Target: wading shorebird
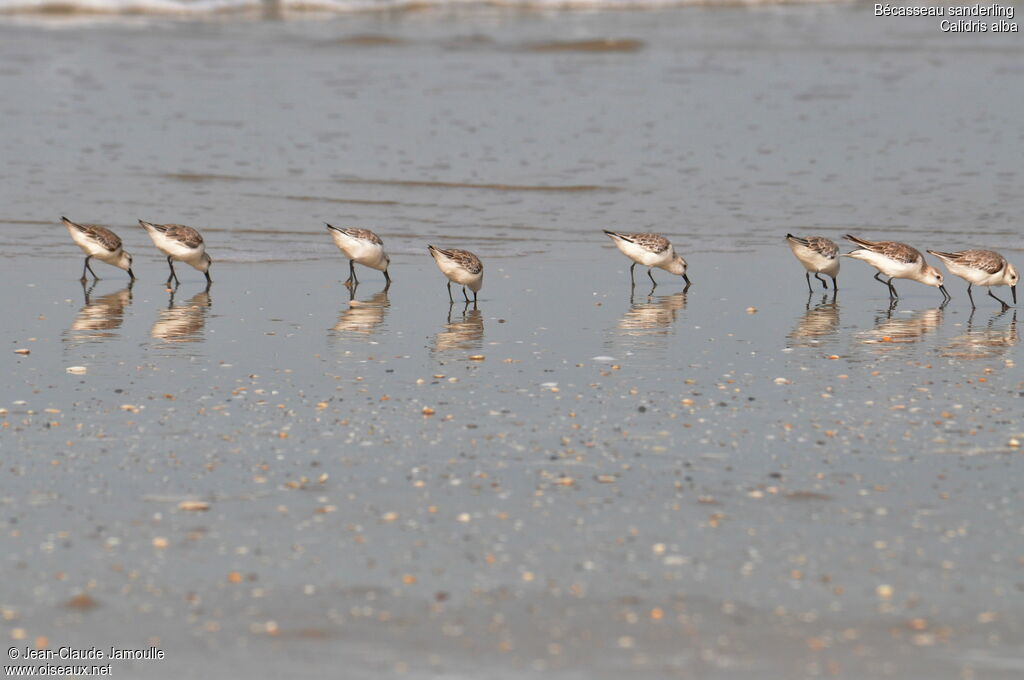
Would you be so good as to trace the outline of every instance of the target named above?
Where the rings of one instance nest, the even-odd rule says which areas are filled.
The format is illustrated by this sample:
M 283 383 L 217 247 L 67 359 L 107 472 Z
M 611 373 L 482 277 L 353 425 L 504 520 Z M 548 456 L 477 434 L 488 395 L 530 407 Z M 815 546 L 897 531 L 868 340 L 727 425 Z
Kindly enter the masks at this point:
M 786 234 L 787 242 L 793 253 L 804 267 L 809 292 L 814 293 L 810 281 L 811 272 L 823 285 L 824 289 L 828 289 L 827 282 L 820 277 L 821 272 L 827 275 L 833 280 L 833 290 L 838 291 L 837 276 L 840 267 L 839 250 L 836 244 L 829 239 L 820 236 L 798 237 L 791 234 Z
M 139 224 L 146 229 L 156 247 L 167 256 L 167 261 L 170 268 L 170 275 L 166 282 L 168 286 L 172 280 L 179 284 L 173 265 L 174 260 L 185 262 L 205 274 L 208 287 L 212 282 L 209 272 L 212 260 L 206 252 L 203 238 L 199 232 L 193 228 L 177 224 L 156 224 L 147 222 L 140 219 Z
M 845 238 L 860 247 L 843 255 L 865 261 L 878 270 L 874 276 L 876 280 L 888 286 L 890 299 L 895 301 L 899 297 L 892 283 L 894 278 L 909 279 L 938 288 L 943 294 L 944 303 L 951 299 L 943 284 L 943 275 L 936 269 L 928 264 L 922 254 L 911 246 L 896 241 L 870 241 L 847 234 Z M 880 274 L 888 276 L 888 281 L 878 278 Z
M 385 290 L 392 284 L 387 270 L 391 260 L 384 250 L 383 243 L 379 236 L 370 230 L 358 228 L 341 228 L 325 223 L 336 245 L 350 261 L 350 278 L 344 282 L 348 286 L 358 285 L 358 280 L 355 274 L 354 264 L 357 262 L 370 268 L 383 272 L 386 282 Z
M 975 308 L 971 289 L 973 285 L 988 287 L 988 295 L 999 301 L 1004 312 L 1011 306 L 991 292 L 991 286 L 1006 285 L 1010 287 L 1014 305 L 1016 305 L 1016 285 L 1019 279 L 1016 269 L 999 253 L 989 250 L 972 249 L 952 253 L 932 250 L 926 251 L 941 260 L 949 272 L 968 282 L 967 292 L 973 309 Z
M 100 280 L 90 266 L 90 259 L 95 258 L 119 268 L 126 270 L 132 282 L 136 278 L 133 273 L 132 268 L 133 257 L 123 249 L 121 239 L 112 231 L 99 225 L 81 224 L 75 223 L 62 216 L 61 221 L 67 229 L 72 239 L 86 254 L 82 275 L 80 281 L 85 282 L 87 279 L 86 272 L 91 273 L 95 280 Z
M 676 254 L 670 241 L 664 237 L 653 233 L 626 233 L 603 230 L 605 234 L 609 236 L 620 251 L 633 261 L 630 269 L 631 285 L 635 287 L 634 269 L 637 263 L 648 267 L 648 274 L 654 287 L 658 286 L 652 275 L 652 268 L 658 267 L 676 275 L 680 275 L 686 283 L 684 290 L 689 288 L 691 283 L 686 273 L 687 263 L 682 257 Z
M 474 254 L 468 251 L 459 249 L 441 249 L 429 244 L 428 249 L 441 271 L 449 279 L 448 288 L 450 301 L 454 302 L 451 292 L 451 282 L 462 285 L 465 299 L 469 301 L 465 288 L 467 287 L 474 292 L 473 303 L 477 302 L 477 293 L 482 288 L 483 266 L 479 258 Z

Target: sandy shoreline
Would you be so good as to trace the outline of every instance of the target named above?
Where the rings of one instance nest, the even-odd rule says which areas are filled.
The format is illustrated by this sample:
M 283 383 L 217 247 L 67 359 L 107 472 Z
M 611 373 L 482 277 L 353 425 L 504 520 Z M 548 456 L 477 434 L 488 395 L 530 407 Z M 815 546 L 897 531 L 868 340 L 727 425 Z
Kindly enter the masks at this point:
M 1020 455 L 1007 445 L 1017 421 L 1002 403 L 1022 388 L 1010 364 L 1019 351 L 1013 315 L 982 308 L 970 319 L 962 291 L 946 310 L 936 310 L 931 289 L 911 290 L 893 316 L 866 271 L 849 268 L 837 307 L 815 296 L 805 311 L 802 277 L 782 247 L 764 255 L 779 271 L 756 290 L 715 291 L 711 284 L 737 256 L 705 255 L 685 298 L 671 281 L 629 303 L 625 266 L 615 251 L 597 248 L 596 257 L 614 271 L 588 282 L 589 261 L 573 261 L 556 297 L 496 267 L 478 309 L 449 308 L 440 274 L 415 262 L 395 262 L 395 283 L 384 302 L 373 280 L 361 285 L 353 308 L 339 282 L 346 272 L 341 263 L 223 265 L 208 298 L 188 277 L 179 294 L 183 335 L 166 334 L 167 293 L 150 277 L 137 283 L 111 329 L 75 331 L 83 302 L 36 283 L 25 286 L 5 344 L 31 347 L 29 356 L 7 355 L 12 379 L 0 395 L 18 488 L 4 496 L 10 515 L 8 576 L 27 585 L 6 593 L 15 628 L 56 641 L 123 645 L 157 639 L 169 660 L 133 669 L 146 677 L 196 676 L 223 665 L 265 678 L 290 668 L 325 677 L 343 662 L 356 674 L 472 675 L 482 668 L 514 678 L 552 671 L 606 678 L 627 671 L 653 678 L 702 673 L 711 677 L 788 676 L 831 664 L 859 676 L 955 677 L 967 665 L 999 678 L 1012 643 L 1020 631 L 1019 613 L 1003 595 L 1018 567 L 989 553 L 1015 530 L 1011 499 Z M 43 266 L 68 294 L 78 286 L 60 261 Z M 98 606 L 80 611 L 66 603 L 83 588 Z M 117 281 L 101 281 L 97 290 L 120 300 Z M 553 263 L 541 259 L 524 272 L 537 278 Z M 206 513 L 183 510 L 182 501 L 210 503 Z M 63 375 L 65 365 L 86 365 L 86 375 Z M 261 273 L 257 287 L 242 282 L 253 267 Z

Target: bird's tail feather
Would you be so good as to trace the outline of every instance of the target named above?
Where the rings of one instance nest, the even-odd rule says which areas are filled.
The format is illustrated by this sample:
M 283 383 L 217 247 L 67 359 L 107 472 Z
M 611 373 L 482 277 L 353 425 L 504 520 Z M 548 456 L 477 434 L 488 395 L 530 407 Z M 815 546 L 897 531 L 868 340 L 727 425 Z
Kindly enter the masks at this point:
M 869 248 L 875 244 L 875 242 L 857 237 L 850 234 L 845 234 L 844 238 L 862 247 Z

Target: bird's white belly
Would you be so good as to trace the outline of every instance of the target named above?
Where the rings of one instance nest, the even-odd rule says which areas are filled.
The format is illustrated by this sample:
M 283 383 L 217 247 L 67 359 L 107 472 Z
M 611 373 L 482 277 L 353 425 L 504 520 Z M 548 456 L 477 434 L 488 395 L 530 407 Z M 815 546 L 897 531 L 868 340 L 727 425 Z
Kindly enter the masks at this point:
M 478 274 L 472 274 L 460 266 L 446 259 L 437 259 L 438 265 L 444 275 L 450 280 L 461 285 L 470 285 L 481 276 Z
M 916 263 L 910 264 L 899 262 L 883 255 L 863 249 L 853 253 L 852 256 L 862 260 L 870 264 L 880 271 L 884 275 L 893 278 L 913 278 L 916 273 L 920 271 L 920 265 Z
M 644 266 L 651 267 L 665 267 L 672 259 L 672 249 L 668 248 L 660 253 L 654 253 L 631 242 L 621 239 L 616 238 L 614 241 L 619 250 L 633 261 Z
M 112 264 L 117 261 L 119 256 L 117 251 L 111 252 L 96 242 L 86 236 L 81 231 L 76 228 L 68 226 L 67 228 L 72 239 L 83 251 L 87 256 L 91 256 L 104 262 Z
M 828 275 L 833 276 L 839 271 L 839 258 L 827 258 L 816 251 L 799 244 L 790 244 L 795 255 L 807 271 L 814 273 L 822 272 Z
M 197 248 L 190 248 L 176 240 L 168 238 L 162 235 L 158 235 L 155 242 L 158 248 L 167 255 L 171 256 L 175 260 L 182 261 L 198 268 L 205 250 L 203 243 Z
M 381 271 L 387 269 L 387 263 L 384 256 L 384 249 L 380 245 L 349 237 L 345 234 L 332 230 L 332 236 L 337 247 L 344 253 L 347 258 L 365 266 Z
M 974 285 L 986 286 L 1003 285 L 1003 276 L 1001 271 L 994 275 L 984 271 L 954 263 L 946 263 L 950 272 Z

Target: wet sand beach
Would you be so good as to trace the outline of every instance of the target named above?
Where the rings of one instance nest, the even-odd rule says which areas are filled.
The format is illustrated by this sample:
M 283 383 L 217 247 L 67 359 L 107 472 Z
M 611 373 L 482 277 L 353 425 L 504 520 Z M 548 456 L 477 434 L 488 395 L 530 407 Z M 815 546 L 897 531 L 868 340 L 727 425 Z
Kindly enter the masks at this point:
M 16 18 L 0 23 L 4 125 L 0 131 L 0 348 L 0 449 L 3 457 L 0 631 L 17 648 L 160 648 L 164 660 L 111 661 L 114 676 L 148 678 L 250 677 L 441 678 L 1017 678 L 1024 671 L 1021 362 L 1017 315 L 976 290 L 973 315 L 961 280 L 948 276 L 949 305 L 934 288 L 899 280 L 896 308 L 865 263 L 843 259 L 838 297 L 808 290 L 785 233 L 897 238 L 921 248 L 991 247 L 1024 265 L 1019 105 L 1024 47 L 1014 36 L 945 36 L 927 22 L 874 19 L 867 4 L 618 12 L 408 12 L 280 21 Z M 691 288 L 659 269 L 654 291 L 642 269 L 631 295 L 628 262 L 600 230 L 663 232 L 690 263 Z M 202 230 L 214 262 L 209 290 L 201 273 L 179 263 L 180 288 L 165 290 L 167 266 L 135 219 L 186 223 Z M 60 215 L 113 228 L 134 256 L 135 285 L 122 270 L 94 263 L 100 282 L 80 286 L 82 255 L 59 222 Z M 374 228 L 392 256 L 390 289 L 378 272 L 360 268 L 354 299 L 342 284 L 349 271 L 321 222 Z M 478 305 L 451 304 L 426 243 L 475 251 L 486 267 Z

